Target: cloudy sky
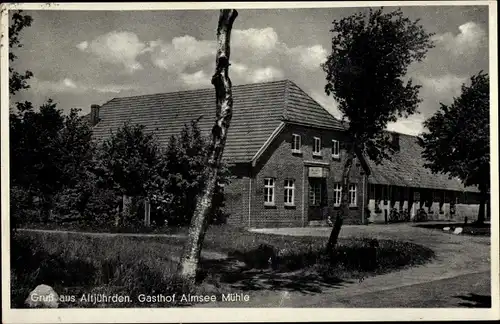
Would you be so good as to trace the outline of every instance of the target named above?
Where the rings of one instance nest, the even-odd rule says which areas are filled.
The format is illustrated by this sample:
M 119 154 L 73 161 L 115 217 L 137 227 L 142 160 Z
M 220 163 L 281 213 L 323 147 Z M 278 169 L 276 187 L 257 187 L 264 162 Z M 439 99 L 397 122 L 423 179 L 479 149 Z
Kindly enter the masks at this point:
M 24 47 L 15 51 L 19 58 L 13 66 L 19 70 L 30 69 L 35 77 L 30 80 L 31 88 L 16 95 L 13 100 L 32 100 L 37 106 L 50 97 L 58 103 L 58 107 L 66 111 L 73 107 L 81 108 L 83 113 L 88 113 L 91 104 L 102 104 L 115 97 L 165 92 L 187 89 L 211 87 L 210 78 L 214 68 L 215 36 L 218 14 L 217 10 L 173 11 L 24 11 L 34 18 L 33 24 L 22 33 Z M 230 76 L 235 85 L 289 78 L 300 86 L 335 116 L 340 117 L 334 101 L 324 94 L 325 75 L 320 66 L 328 54 L 331 44 L 330 23 L 364 8 L 321 8 L 311 9 L 240 10 L 233 28 Z M 440 102 L 448 103 L 459 93 L 461 84 L 481 70 L 488 71 L 488 8 L 479 6 L 403 7 L 404 14 L 413 19 L 420 19 L 427 32 L 434 33 L 436 47 L 429 52 L 426 61 L 410 66 L 409 76 L 422 85 L 420 114 L 399 121 L 388 128 L 405 133 L 416 134 L 422 130 L 422 121 L 436 111 Z

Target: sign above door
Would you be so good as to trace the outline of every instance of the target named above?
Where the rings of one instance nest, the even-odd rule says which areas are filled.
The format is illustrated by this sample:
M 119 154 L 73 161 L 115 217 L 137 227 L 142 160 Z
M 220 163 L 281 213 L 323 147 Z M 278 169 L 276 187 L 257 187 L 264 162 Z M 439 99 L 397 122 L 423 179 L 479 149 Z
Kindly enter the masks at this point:
M 327 169 L 322 167 L 309 167 L 308 170 L 308 176 L 311 178 L 326 178 L 327 176 Z

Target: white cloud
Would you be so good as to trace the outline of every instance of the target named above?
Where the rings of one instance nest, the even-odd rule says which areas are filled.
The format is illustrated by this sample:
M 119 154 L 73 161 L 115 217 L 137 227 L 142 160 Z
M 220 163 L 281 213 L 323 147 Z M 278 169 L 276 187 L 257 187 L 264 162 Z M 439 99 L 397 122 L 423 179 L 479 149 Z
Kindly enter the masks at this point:
M 274 29 L 270 27 L 266 27 L 268 28 L 258 29 L 252 28 L 244 30 L 240 30 L 236 29 L 232 32 L 231 37 L 232 46 L 235 48 L 244 49 L 250 49 L 254 55 L 259 56 L 264 56 L 270 53 L 275 50 L 278 44 L 278 36 Z
M 88 48 L 88 42 L 86 41 L 84 41 L 76 45 L 76 46 L 79 50 L 84 51 Z
M 320 68 L 320 64 L 325 62 L 327 57 L 327 51 L 320 45 L 313 45 L 315 46 L 308 47 L 302 46 L 298 46 L 293 48 L 287 49 L 288 54 L 292 59 L 298 61 L 303 68 L 309 70 L 314 70 Z
M 305 46 L 301 45 L 294 47 L 290 47 L 286 44 L 280 41 L 278 35 L 271 26 L 266 28 L 260 29 L 251 28 L 244 30 L 235 30 L 231 37 L 233 52 L 238 61 L 245 60 L 245 63 L 252 64 L 260 64 L 262 59 L 273 60 L 277 62 L 296 64 L 300 67 L 309 71 L 319 69 L 321 63 L 326 60 L 327 52 L 321 45 Z
M 209 86 L 211 83 L 211 78 L 202 70 L 196 72 L 191 74 L 183 73 L 180 74 L 180 77 L 184 84 L 188 85 L 190 87 L 202 87 Z
M 81 94 L 86 92 L 93 91 L 101 93 L 119 93 L 122 91 L 135 89 L 137 87 L 130 85 L 105 84 L 103 85 L 86 85 L 75 81 L 69 78 L 65 78 L 61 80 L 56 81 L 40 80 L 36 78 L 32 78 L 30 81 L 32 88 L 41 93 L 68 93 Z
M 481 26 L 473 22 L 468 22 L 461 25 L 458 28 L 460 32 L 456 35 L 450 32 L 436 35 L 432 38 L 436 43 L 440 44 L 448 51 L 457 56 L 475 54 L 481 46 L 484 45 L 487 39 L 486 32 L 481 27 Z
M 155 65 L 168 71 L 182 72 L 188 67 L 197 63 L 201 60 L 207 57 L 215 56 L 216 47 L 213 41 L 198 40 L 191 36 L 174 37 L 170 43 L 159 40 L 153 41 L 149 43 L 149 47 L 144 52 L 151 52 L 151 59 Z
M 136 89 L 138 88 L 136 86 L 128 85 L 126 85 L 104 84 L 106 85 L 101 85 L 89 87 L 89 89 L 96 91 L 100 93 L 119 93 L 123 91 L 124 91 Z
M 135 33 L 124 31 L 121 32 L 113 31 L 100 36 L 90 42 L 85 41 L 77 45 L 78 48 L 83 51 L 87 51 L 95 55 L 103 61 L 111 63 L 123 65 L 125 67 L 127 72 L 132 73 L 143 68 L 141 64 L 137 61 L 137 57 L 145 50 L 146 44 L 140 41 L 138 37 Z
M 36 91 L 42 93 L 62 93 L 66 92 L 77 93 L 82 93 L 86 90 L 78 87 L 74 81 L 68 78 L 66 78 L 57 81 L 53 81 L 41 80 L 37 78 L 32 78 L 30 81 L 31 87 Z
M 432 92 L 443 95 L 451 97 L 458 95 L 460 93 L 462 84 L 466 82 L 467 78 L 458 76 L 451 74 L 447 74 L 442 76 L 432 77 L 419 77 L 420 82 L 421 81 L 424 88 L 423 91 Z
M 259 68 L 250 73 L 250 80 L 255 83 L 260 82 L 270 81 L 283 78 L 283 72 L 280 70 L 274 67 L 270 66 L 262 68 Z
M 420 115 L 414 115 L 407 118 L 403 118 L 393 123 L 388 124 L 387 128 L 388 130 L 411 135 L 417 135 L 423 132 L 424 129 L 423 124 L 423 117 Z
M 77 88 L 76 84 L 71 79 L 67 78 L 65 78 L 62 82 L 63 85 L 68 88 L 75 89 Z
M 205 84 L 205 82 L 199 82 L 196 78 L 202 75 L 194 73 L 187 73 L 187 70 L 206 71 L 209 65 L 212 68 L 216 50 L 216 40 L 203 40 L 187 35 L 173 38 L 169 42 L 160 39 L 147 42 L 140 40 L 135 33 L 124 31 L 120 32 L 114 31 L 98 37 L 90 42 L 84 41 L 75 46 L 82 51 L 91 53 L 103 61 L 123 65 L 129 73 L 143 68 L 136 58 L 147 53 L 154 65 L 181 78 L 186 85 Z M 245 76 L 240 70 L 240 78 L 248 82 L 259 82 L 282 78 L 286 67 L 294 66 L 299 70 L 314 71 L 320 69 L 320 64 L 326 60 L 326 51 L 321 45 L 289 47 L 281 41 L 273 28 L 268 27 L 260 29 L 252 28 L 243 30 L 237 29 L 233 30 L 231 38 L 233 61 L 245 62 Z M 232 68 L 238 75 L 237 64 Z
M 247 73 L 248 69 L 248 66 L 244 64 L 238 63 L 231 63 L 229 70 L 230 70 L 230 73 L 233 73 L 238 76 L 243 76 Z
M 282 79 L 284 75 L 283 71 L 277 68 L 272 66 L 260 67 L 250 67 L 244 64 L 238 63 L 232 63 L 230 69 L 230 74 L 233 73 L 235 78 L 235 81 L 239 81 L 247 83 L 254 83 L 270 81 Z
M 338 104 L 333 98 L 328 96 L 323 92 L 324 93 L 317 91 L 312 91 L 311 93 L 311 97 L 315 100 L 324 108 L 331 114 L 338 119 L 342 119 L 342 115 L 338 108 Z

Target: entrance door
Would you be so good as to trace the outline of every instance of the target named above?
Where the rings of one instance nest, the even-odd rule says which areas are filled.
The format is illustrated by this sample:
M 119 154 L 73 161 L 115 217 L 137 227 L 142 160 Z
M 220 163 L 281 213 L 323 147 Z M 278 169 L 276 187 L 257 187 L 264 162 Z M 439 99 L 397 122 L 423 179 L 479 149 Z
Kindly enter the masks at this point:
M 326 180 L 323 178 L 309 178 L 309 195 L 308 220 L 310 221 L 325 220 L 327 208 L 327 201 Z

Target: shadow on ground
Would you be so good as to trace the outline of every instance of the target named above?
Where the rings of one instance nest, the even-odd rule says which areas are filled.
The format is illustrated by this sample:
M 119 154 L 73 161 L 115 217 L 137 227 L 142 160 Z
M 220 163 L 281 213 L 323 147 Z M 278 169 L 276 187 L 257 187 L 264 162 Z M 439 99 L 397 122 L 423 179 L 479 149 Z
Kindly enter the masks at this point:
M 491 300 L 491 296 L 489 295 L 480 295 L 472 293 L 471 293 L 467 295 L 463 295 L 455 296 L 455 297 L 463 300 L 464 301 L 458 304 L 463 307 L 476 308 L 491 308 L 492 301 Z
M 201 263 L 203 271 L 200 279 L 207 279 L 223 285 L 227 285 L 234 289 L 246 291 L 267 290 L 279 290 L 294 291 L 309 294 L 319 293 L 326 288 L 340 288 L 351 282 L 338 279 L 331 279 L 327 280 L 312 271 L 307 272 L 303 270 L 291 272 L 280 272 L 269 269 L 249 269 L 244 263 L 233 258 L 229 258 L 224 260 L 214 260 L 202 259 Z

